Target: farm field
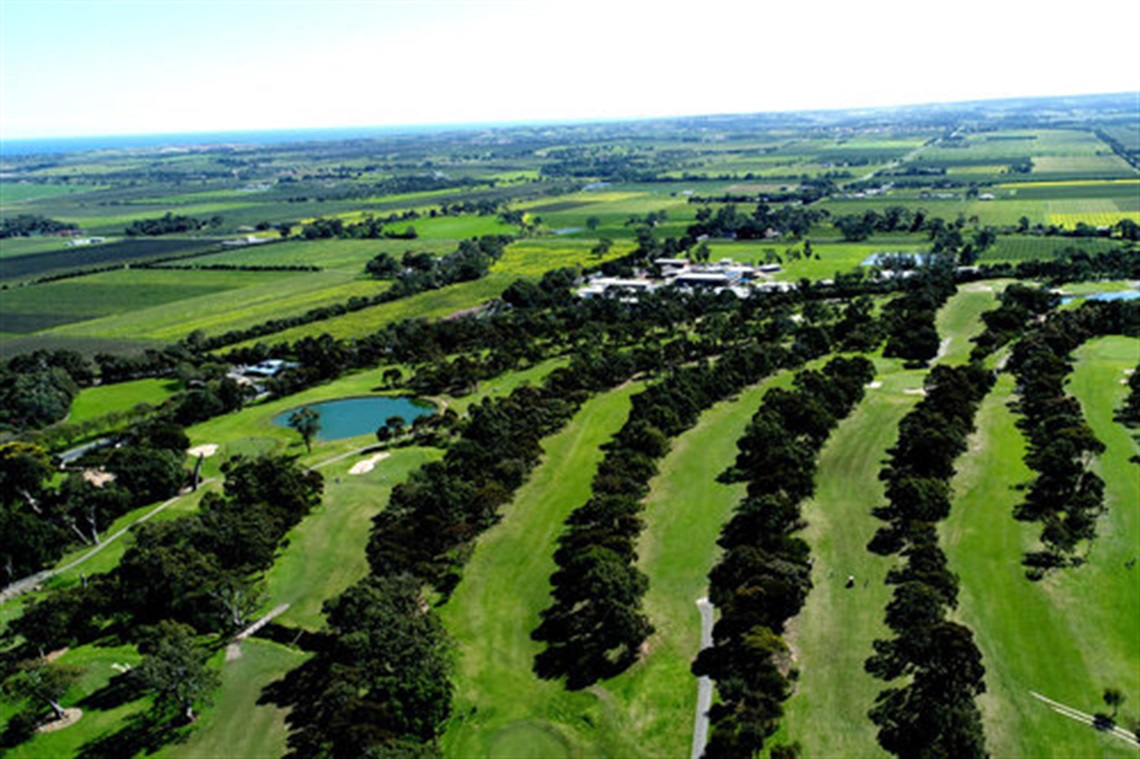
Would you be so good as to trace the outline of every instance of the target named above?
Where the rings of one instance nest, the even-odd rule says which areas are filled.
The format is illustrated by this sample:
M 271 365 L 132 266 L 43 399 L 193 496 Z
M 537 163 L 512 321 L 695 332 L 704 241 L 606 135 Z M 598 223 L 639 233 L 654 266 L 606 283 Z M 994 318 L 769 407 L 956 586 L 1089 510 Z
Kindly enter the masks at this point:
M 68 325 L 76 325 L 60 333 L 100 337 L 147 337 L 155 322 L 140 313 L 152 310 L 176 310 L 185 324 L 186 305 L 171 305 L 197 299 L 206 312 L 215 308 L 219 297 L 224 292 L 257 288 L 280 291 L 281 282 L 294 274 L 276 272 L 202 271 L 189 272 L 154 269 L 121 269 L 88 276 L 14 289 L 5 292 L 0 313 L 5 332 L 31 333 Z M 111 322 L 84 328 L 80 323 L 109 317 Z M 116 329 L 113 325 L 117 315 L 127 326 Z

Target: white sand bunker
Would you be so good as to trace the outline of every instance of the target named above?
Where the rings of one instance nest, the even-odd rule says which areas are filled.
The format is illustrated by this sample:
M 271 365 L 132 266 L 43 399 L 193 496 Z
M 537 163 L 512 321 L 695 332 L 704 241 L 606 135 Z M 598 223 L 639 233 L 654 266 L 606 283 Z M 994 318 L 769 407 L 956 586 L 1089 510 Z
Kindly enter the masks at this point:
M 869 389 L 877 389 L 882 387 L 883 383 L 880 381 L 874 381 L 865 386 Z
M 115 475 L 101 468 L 99 469 L 87 469 L 83 471 L 82 475 L 85 480 L 96 487 L 102 487 L 106 484 L 112 482 L 116 479 Z
M 903 390 L 903 394 L 914 395 L 926 395 L 926 388 L 907 388 Z
M 387 452 L 383 452 L 374 455 L 367 459 L 358 462 L 349 470 L 349 474 L 354 475 L 360 475 L 372 471 L 377 463 L 389 457 L 391 454 Z
M 219 448 L 219 444 L 204 444 L 191 448 L 186 452 L 191 456 L 196 457 L 200 455 L 207 457 L 210 457 L 216 454 Z

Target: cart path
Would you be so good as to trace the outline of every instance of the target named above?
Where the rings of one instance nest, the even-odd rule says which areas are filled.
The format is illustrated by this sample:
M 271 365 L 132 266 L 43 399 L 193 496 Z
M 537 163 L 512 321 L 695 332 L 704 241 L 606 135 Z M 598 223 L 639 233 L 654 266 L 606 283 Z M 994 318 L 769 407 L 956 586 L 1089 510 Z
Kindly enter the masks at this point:
M 1035 692 L 1030 691 L 1032 696 L 1045 703 L 1057 713 L 1090 726 L 1095 726 L 1095 717 L 1080 711 Z M 1115 725 L 1110 729 L 1095 728 L 1102 732 L 1112 735 L 1130 744 L 1135 748 L 1140 748 L 1140 743 L 1132 732 Z
M 149 520 L 176 502 L 192 494 L 194 490 L 173 497 L 163 502 L 134 521 L 108 536 L 86 553 L 65 565 L 42 571 L 16 581 L 0 591 L 0 605 L 37 587 L 46 580 L 75 568 L 92 558 L 124 535 L 137 525 Z M 200 481 L 199 487 L 216 481 L 216 477 Z
M 698 698 L 691 752 L 691 759 L 700 759 L 706 747 L 709 724 L 709 710 L 712 698 L 712 679 L 706 676 L 700 676 L 698 680 Z M 713 608 L 707 597 L 695 601 L 701 615 L 701 650 L 712 647 Z

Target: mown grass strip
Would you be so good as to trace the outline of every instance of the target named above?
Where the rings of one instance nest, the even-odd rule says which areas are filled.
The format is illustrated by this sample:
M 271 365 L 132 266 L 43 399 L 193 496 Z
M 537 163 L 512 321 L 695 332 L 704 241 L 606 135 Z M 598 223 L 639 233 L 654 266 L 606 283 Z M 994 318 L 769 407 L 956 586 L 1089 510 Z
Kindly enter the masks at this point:
M 569 745 L 580 745 L 596 736 L 576 734 L 587 726 L 570 715 L 604 711 L 596 697 L 588 693 L 567 693 L 559 683 L 540 680 L 532 672 L 533 658 L 540 646 L 529 638 L 549 595 L 555 540 L 567 515 L 589 496 L 591 476 L 602 456 L 601 445 L 619 428 L 630 408 L 630 396 L 640 387 L 631 384 L 589 399 L 568 426 L 544 442 L 544 460 L 502 512 L 501 522 L 482 535 L 453 597 L 439 612 L 461 650 L 456 673 L 455 715 L 441 742 L 448 756 L 489 756 L 504 734 L 519 730 L 519 724 L 544 725 Z M 610 747 L 628 749 L 629 745 L 620 741 Z M 609 739 L 618 741 L 618 733 L 614 730 Z

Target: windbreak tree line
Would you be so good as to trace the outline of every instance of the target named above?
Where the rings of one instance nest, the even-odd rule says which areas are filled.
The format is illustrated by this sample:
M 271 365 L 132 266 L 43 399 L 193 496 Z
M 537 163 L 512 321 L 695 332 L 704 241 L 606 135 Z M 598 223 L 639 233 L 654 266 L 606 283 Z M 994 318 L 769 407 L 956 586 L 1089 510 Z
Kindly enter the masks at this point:
M 936 366 L 925 381 L 926 396 L 900 421 L 898 442 L 888 451 L 889 457 L 879 477 L 884 481 L 887 504 L 873 510 L 875 516 L 888 523 L 874 535 L 868 549 L 881 555 L 898 554 L 905 562 L 887 572 L 886 583 L 895 587 L 884 621 L 896 637 L 872 642 L 875 653 L 864 663 L 867 672 L 887 682 L 905 678 L 902 684 L 881 691 L 868 715 L 879 728 L 878 741 L 883 748 L 901 757 L 934 756 L 987 757 L 980 713 L 974 699 L 986 690 L 981 655 L 968 628 L 946 618 L 949 611 L 957 607 L 958 579 L 948 568 L 946 557 L 938 545 L 937 523 L 949 515 L 955 459 L 966 450 L 976 410 L 995 382 L 992 373 L 976 363 L 958 367 Z
M 753 756 L 777 729 L 783 703 L 791 694 L 791 666 L 788 646 L 782 637 L 788 620 L 798 614 L 812 585 L 810 547 L 795 534 L 805 527 L 799 504 L 813 494 L 817 455 L 833 429 L 863 397 L 865 385 L 875 377 L 872 363 L 863 357 L 831 359 L 821 370 L 804 370 L 795 377 L 792 389 L 770 389 L 738 444 L 739 454 L 724 479 L 747 482 L 747 493 L 722 531 L 718 543 L 725 552 L 710 574 L 710 599 L 721 612 L 713 631 L 713 647 L 702 650 L 691 667 L 694 675 L 711 677 L 716 683 L 718 700 L 709 711 L 712 730 L 705 756 Z
M 1134 301 L 1092 302 L 1074 311 L 1058 311 L 1014 346 L 1008 367 L 1016 375 L 1021 396 L 1016 406 L 1021 415 L 1018 424 L 1029 441 L 1025 461 L 1036 474 L 1022 502 L 1015 507 L 1015 515 L 1019 520 L 1042 522 L 1041 550 L 1026 553 L 1024 560 L 1030 579 L 1041 579 L 1047 570 L 1083 562 L 1076 552 L 1079 545 L 1095 537 L 1097 519 L 1104 510 L 1104 482 L 1091 468 L 1095 457 L 1105 450 L 1085 420 L 1079 402 L 1064 392 L 1064 385 L 1072 367 L 1071 353 L 1084 342 L 1096 336 L 1116 334 L 1140 336 L 1140 304 Z
M 570 515 L 554 556 L 558 568 L 551 577 L 553 602 L 541 615 L 542 621 L 531 637 L 547 645 L 536 657 L 535 670 L 543 678 L 565 677 L 568 688 L 577 689 L 619 673 L 636 660 L 642 643 L 654 631 L 641 606 L 649 580 L 636 568 L 636 544 L 644 523 L 640 515 L 651 478 L 657 473 L 657 462 L 668 453 L 671 439 L 693 426 L 704 410 L 785 364 L 791 358 L 788 351 L 774 344 L 750 345 L 729 350 L 714 363 L 676 369 L 661 381 L 633 397 L 631 411 L 625 425 L 604 448 L 606 452 L 594 478 L 592 498 Z
M 369 262 L 367 272 L 379 278 L 394 278 L 395 282 L 391 288 L 372 296 L 353 296 L 344 302 L 315 308 L 293 316 L 270 319 L 243 329 L 231 330 L 219 335 L 199 338 L 194 346 L 198 351 L 214 351 L 232 344 L 270 335 L 291 328 L 321 321 L 462 282 L 475 280 L 486 276 L 493 262 L 499 258 L 512 238 L 491 234 L 475 240 L 464 240 L 455 252 L 438 258 L 426 253 L 406 253 L 401 263 L 403 270 L 397 273 L 393 271 L 388 254 L 380 254 Z

